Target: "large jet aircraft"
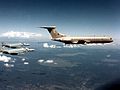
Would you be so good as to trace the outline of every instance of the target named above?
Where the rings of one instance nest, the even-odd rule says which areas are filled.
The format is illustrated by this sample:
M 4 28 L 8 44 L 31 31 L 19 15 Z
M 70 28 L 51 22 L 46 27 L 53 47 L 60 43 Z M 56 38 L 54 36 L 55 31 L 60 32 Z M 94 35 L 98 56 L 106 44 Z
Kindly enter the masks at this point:
M 56 31 L 56 26 L 42 26 L 44 27 L 40 27 L 38 28 L 43 28 L 48 30 L 51 35 L 52 39 L 50 40 L 62 42 L 66 44 L 85 44 L 83 45 L 87 44 L 96 43 L 96 44 L 100 43 L 104 44 L 105 43 L 110 43 L 114 41 L 111 39 L 113 38 L 104 36 L 100 37 L 96 36 L 88 37 L 72 37 L 61 34 Z

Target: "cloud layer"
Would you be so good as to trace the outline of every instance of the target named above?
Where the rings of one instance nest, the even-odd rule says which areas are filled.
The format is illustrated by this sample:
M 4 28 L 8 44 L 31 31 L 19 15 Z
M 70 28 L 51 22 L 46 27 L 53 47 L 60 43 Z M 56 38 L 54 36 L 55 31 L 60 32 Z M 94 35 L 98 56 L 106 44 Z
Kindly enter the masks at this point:
M 7 31 L 9 32 L 2 33 L 1 36 L 2 37 L 15 38 L 25 38 L 23 39 L 35 38 L 35 39 L 41 37 L 43 35 L 39 34 L 30 32 L 21 32 L 15 31 L 17 32 L 13 31 Z

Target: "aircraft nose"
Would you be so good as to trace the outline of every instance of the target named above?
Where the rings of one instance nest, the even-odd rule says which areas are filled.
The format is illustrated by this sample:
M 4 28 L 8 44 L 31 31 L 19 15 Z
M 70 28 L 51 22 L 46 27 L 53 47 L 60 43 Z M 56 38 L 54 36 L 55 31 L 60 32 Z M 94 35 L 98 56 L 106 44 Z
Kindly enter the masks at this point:
M 110 41 L 113 42 L 113 40 L 114 39 L 110 38 Z

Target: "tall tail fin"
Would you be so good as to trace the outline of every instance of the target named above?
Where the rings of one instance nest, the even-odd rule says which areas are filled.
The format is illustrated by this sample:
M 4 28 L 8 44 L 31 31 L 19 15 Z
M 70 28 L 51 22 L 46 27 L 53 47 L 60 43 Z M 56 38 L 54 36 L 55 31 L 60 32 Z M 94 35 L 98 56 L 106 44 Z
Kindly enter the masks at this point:
M 39 28 L 44 28 L 48 30 L 51 35 L 52 38 L 58 38 L 63 37 L 65 36 L 61 34 L 56 31 L 56 26 L 44 26 Z

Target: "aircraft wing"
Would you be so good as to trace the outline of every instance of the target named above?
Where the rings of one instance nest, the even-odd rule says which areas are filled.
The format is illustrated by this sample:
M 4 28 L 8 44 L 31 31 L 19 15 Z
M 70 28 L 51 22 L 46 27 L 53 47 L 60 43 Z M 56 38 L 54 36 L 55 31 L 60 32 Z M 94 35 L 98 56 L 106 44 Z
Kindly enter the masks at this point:
M 77 43 L 82 44 L 86 44 L 91 42 L 88 40 L 81 40 L 77 39 L 73 39 L 70 41 L 74 44 L 79 44 Z
M 72 39 L 71 42 L 74 44 L 76 44 L 80 41 L 76 39 Z

